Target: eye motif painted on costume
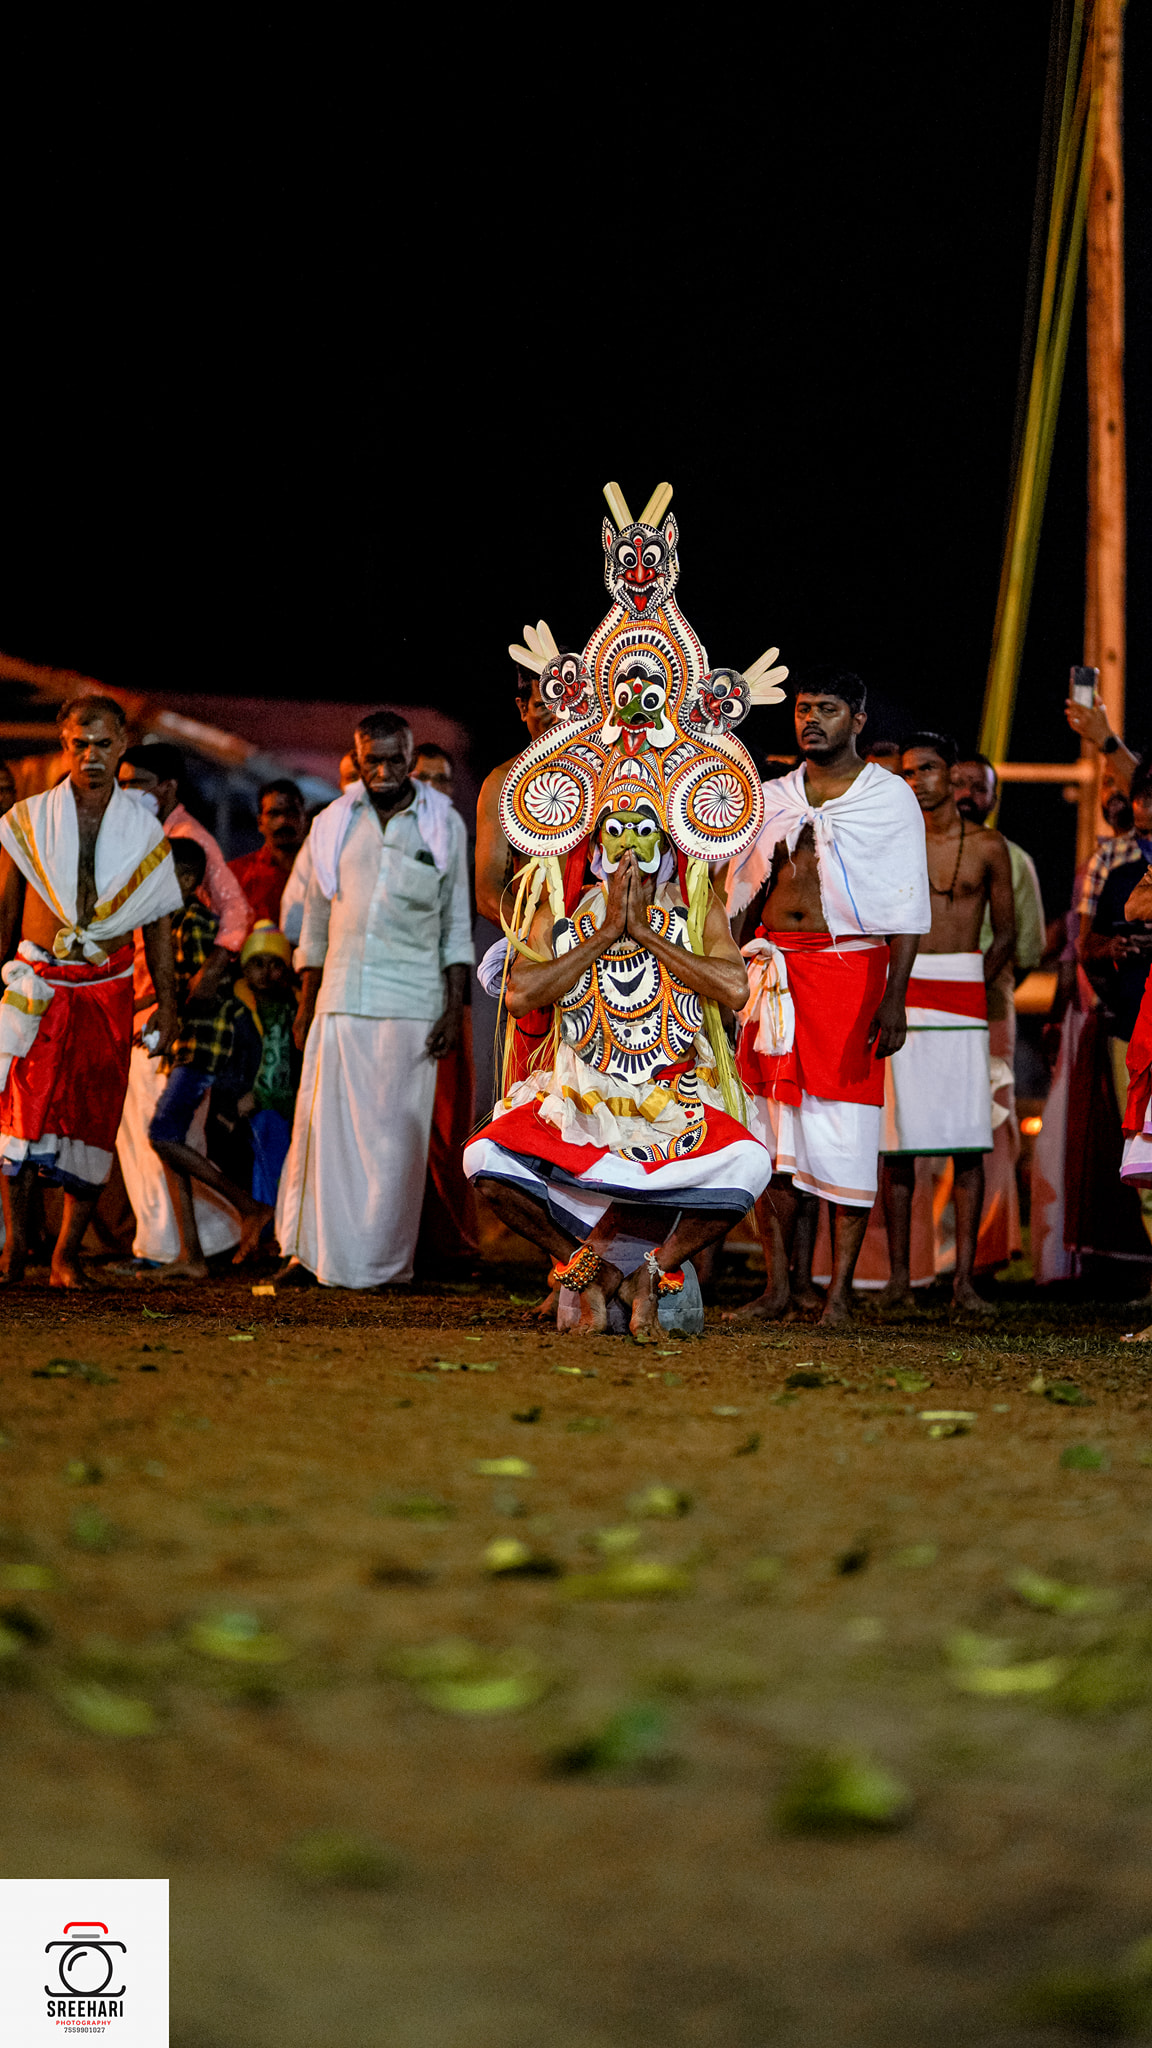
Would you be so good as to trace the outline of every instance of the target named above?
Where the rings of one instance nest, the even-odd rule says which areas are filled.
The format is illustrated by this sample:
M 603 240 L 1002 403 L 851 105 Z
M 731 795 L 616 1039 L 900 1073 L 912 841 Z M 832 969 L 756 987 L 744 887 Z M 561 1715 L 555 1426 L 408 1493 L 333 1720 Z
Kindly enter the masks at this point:
M 553 658 L 540 673 L 540 693 L 543 700 L 554 709 L 559 719 L 575 722 L 588 715 L 592 708 L 593 694 L 593 681 L 581 658 L 573 653 Z
M 745 716 L 750 707 L 751 695 L 747 681 L 743 675 L 733 669 L 715 669 L 701 680 L 681 714 L 681 722 L 692 735 L 714 737 L 733 730 Z
M 605 579 L 610 596 L 635 618 L 653 617 L 675 588 L 679 572 L 676 550 L 678 531 L 675 519 L 669 514 L 658 529 L 637 523 L 627 527 L 618 537 L 609 520 L 603 524 L 603 543 L 606 560 Z

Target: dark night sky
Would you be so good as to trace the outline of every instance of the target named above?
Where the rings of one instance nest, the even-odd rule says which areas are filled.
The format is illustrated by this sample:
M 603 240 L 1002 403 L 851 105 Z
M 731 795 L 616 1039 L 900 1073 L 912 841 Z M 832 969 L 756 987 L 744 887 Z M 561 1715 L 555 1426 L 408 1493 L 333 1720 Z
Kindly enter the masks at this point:
M 939 9 L 824 7 L 799 27 L 749 26 L 734 11 L 643 58 L 627 42 L 654 29 L 588 17 L 560 48 L 439 24 L 403 58 L 345 41 L 312 47 L 273 27 L 223 51 L 155 52 L 162 90 L 60 88 L 42 68 L 44 100 L 7 162 L 2 648 L 134 687 L 436 702 L 472 726 L 481 769 L 514 744 L 505 643 L 542 614 L 562 639 L 581 643 L 603 612 L 600 485 L 615 476 L 637 512 L 655 481 L 670 478 L 681 531 L 681 603 L 715 659 L 742 666 L 772 642 L 790 663 L 839 654 L 861 669 L 890 728 L 922 720 L 975 739 L 998 575 L 1048 33 L 1048 0 Z M 1080 650 L 1085 449 L 1082 317 L 1072 347 L 1013 749 L 1019 759 L 1074 752 L 1060 713 L 1063 679 Z M 1149 485 L 1152 171 L 1128 150 L 1131 561 L 1141 563 L 1152 535 Z M 1130 601 L 1132 730 L 1139 732 L 1149 636 L 1134 573 Z M 1129 11 L 1128 106 L 1152 67 L 1152 29 Z M 1058 794 L 1005 818 L 1009 830 L 1071 832 Z M 756 736 L 786 745 L 784 713 L 762 712 Z

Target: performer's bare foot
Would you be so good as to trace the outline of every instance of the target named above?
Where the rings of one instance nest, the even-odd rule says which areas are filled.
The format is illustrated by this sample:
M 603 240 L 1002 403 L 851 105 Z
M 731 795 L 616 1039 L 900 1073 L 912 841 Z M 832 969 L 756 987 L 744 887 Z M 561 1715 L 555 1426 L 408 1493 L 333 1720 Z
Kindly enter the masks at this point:
M 843 1326 L 852 1320 L 852 1302 L 850 1292 L 847 1296 L 832 1292 L 830 1288 L 820 1321 L 820 1327 Z
M 1152 1324 L 1141 1330 L 1126 1334 L 1121 1341 L 1143 1343 L 1152 1342 Z
M 724 1312 L 722 1319 L 740 1322 L 775 1321 L 795 1320 L 796 1316 L 790 1292 L 787 1286 L 782 1290 L 767 1290 L 760 1296 L 738 1309 Z
M 630 1332 L 633 1337 L 650 1338 L 659 1335 L 657 1280 L 644 1260 L 637 1269 L 621 1283 L 619 1290 L 621 1300 L 630 1307 Z
M 792 1306 L 800 1314 L 821 1312 L 826 1304 L 826 1290 L 817 1287 L 812 1281 L 792 1287 L 790 1297 Z
M 26 1256 L 11 1256 L 0 1261 L 0 1287 L 18 1285 L 24 1281 L 26 1269 Z
M 522 1321 L 531 1324 L 542 1324 L 554 1321 L 557 1315 L 561 1290 L 557 1287 L 553 1287 L 539 1306 L 525 1312 Z
M 139 1276 L 144 1284 L 201 1280 L 209 1278 L 209 1268 L 205 1260 L 179 1259 L 160 1266 Z
M 69 1256 L 56 1253 L 52 1259 L 50 1268 L 49 1285 L 54 1288 L 77 1289 L 86 1289 L 90 1284 L 77 1260 Z
M 953 1301 L 955 1306 L 966 1312 L 987 1316 L 996 1314 L 995 1306 L 979 1296 L 970 1282 L 956 1281 L 953 1285 Z
M 602 1261 L 600 1269 L 594 1281 L 578 1293 L 569 1289 L 562 1290 L 571 1296 L 576 1305 L 576 1313 L 573 1317 L 570 1309 L 561 1322 L 558 1311 L 558 1327 L 565 1333 L 591 1337 L 607 1331 L 608 1303 L 620 1290 L 623 1277 L 619 1268 L 607 1261 Z
M 879 1309 L 887 1311 L 895 1310 L 904 1311 L 912 1309 L 915 1305 L 913 1295 L 907 1282 L 892 1279 L 876 1297 L 876 1305 Z
M 275 1210 L 271 1205 L 259 1204 L 252 1212 L 241 1219 L 241 1232 L 240 1243 L 231 1262 L 237 1265 L 242 1264 L 256 1252 L 264 1229 L 274 1216 Z

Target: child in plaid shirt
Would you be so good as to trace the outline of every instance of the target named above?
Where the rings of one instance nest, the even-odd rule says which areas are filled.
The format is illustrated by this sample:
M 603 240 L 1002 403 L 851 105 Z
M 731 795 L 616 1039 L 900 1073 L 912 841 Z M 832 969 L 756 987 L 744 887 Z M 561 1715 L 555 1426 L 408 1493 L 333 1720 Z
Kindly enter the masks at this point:
M 191 985 L 214 946 L 218 920 L 200 902 L 198 892 L 207 865 L 204 850 L 197 841 L 181 837 L 172 841 L 172 857 L 185 905 L 172 927 L 179 1026 L 167 1060 L 168 1080 L 149 1127 L 149 1140 L 170 1175 L 181 1238 L 181 1257 L 150 1275 L 155 1279 L 206 1278 L 209 1270 L 199 1240 L 190 1181 L 195 1178 L 228 1200 L 241 1217 L 241 1238 L 233 1263 L 242 1263 L 254 1250 L 274 1210 L 228 1179 L 213 1162 L 185 1142 L 198 1105 L 231 1060 L 239 1008 L 230 987 L 203 1001 L 190 995 Z

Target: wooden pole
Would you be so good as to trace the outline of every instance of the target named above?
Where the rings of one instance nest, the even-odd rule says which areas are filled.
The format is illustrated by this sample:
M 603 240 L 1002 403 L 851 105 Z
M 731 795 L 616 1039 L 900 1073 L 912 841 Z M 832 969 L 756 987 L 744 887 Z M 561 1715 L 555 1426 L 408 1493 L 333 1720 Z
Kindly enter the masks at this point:
M 1112 730 L 1123 736 L 1125 704 L 1126 491 L 1124 364 L 1123 158 L 1122 153 L 1123 0 L 1096 0 L 1094 23 L 1094 91 L 1097 99 L 1098 127 L 1087 223 L 1087 366 L 1089 435 L 1084 662 L 1100 669 L 1100 689 Z M 1091 853 L 1098 827 L 1099 761 L 1094 776 L 1081 784 L 1077 842 L 1078 863 Z

